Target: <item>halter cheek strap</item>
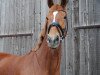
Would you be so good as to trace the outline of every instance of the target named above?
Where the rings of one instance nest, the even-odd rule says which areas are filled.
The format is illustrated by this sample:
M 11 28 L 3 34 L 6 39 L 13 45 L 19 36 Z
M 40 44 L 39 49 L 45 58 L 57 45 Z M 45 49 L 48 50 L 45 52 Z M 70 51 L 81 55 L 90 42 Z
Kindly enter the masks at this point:
M 55 26 L 60 34 L 60 36 L 63 40 L 65 38 L 64 33 L 66 29 L 62 29 L 62 28 L 58 22 L 52 22 L 48 28 L 48 34 L 49 34 L 51 27 Z M 60 33 L 60 31 L 61 31 L 61 32 Z

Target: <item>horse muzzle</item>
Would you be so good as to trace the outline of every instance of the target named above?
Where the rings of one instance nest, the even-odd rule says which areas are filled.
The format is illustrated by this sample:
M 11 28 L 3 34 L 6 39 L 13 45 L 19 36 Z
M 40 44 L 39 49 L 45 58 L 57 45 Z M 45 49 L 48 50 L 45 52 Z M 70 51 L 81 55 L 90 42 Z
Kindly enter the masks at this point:
M 61 40 L 60 41 L 60 36 L 56 35 L 58 36 L 53 37 L 53 38 L 48 35 L 47 38 L 47 42 L 49 47 L 55 49 L 53 48 L 57 48 L 60 44 Z

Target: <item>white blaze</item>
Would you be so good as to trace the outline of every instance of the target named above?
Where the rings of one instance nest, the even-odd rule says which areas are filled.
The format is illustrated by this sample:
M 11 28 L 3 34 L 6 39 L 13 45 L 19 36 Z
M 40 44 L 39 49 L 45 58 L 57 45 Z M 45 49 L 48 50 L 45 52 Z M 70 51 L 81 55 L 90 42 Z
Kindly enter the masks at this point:
M 57 21 L 55 20 L 56 16 L 58 13 L 58 11 L 54 11 L 53 13 L 54 17 L 53 22 Z

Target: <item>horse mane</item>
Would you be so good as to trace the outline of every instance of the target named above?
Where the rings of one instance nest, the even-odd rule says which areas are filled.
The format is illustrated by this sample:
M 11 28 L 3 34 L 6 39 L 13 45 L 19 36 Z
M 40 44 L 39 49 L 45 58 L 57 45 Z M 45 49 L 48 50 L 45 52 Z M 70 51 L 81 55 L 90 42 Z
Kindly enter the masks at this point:
M 45 25 L 43 25 L 42 29 L 39 35 L 37 43 L 35 48 L 32 49 L 32 51 L 37 51 L 41 46 L 46 35 L 47 27 L 47 19 L 45 22 Z

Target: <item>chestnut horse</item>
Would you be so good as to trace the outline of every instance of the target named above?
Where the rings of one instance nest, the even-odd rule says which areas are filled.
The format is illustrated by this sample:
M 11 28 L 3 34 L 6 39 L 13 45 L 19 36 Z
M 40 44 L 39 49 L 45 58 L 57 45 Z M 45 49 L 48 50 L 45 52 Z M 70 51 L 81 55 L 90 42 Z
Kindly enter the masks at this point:
M 64 38 L 65 38 L 67 31 L 66 31 L 68 27 L 67 26 L 67 22 L 66 18 L 67 16 L 65 8 L 67 3 L 67 0 L 62 0 L 60 5 L 56 4 L 54 4 L 52 0 L 48 0 L 48 5 L 50 9 L 49 8 L 49 12 L 46 18 L 46 22 L 40 34 L 38 43 L 35 49 L 32 49 L 30 53 L 27 54 L 22 56 L 18 56 L 4 53 L 0 53 L 0 75 L 60 75 L 60 68 L 61 52 L 61 43 Z

